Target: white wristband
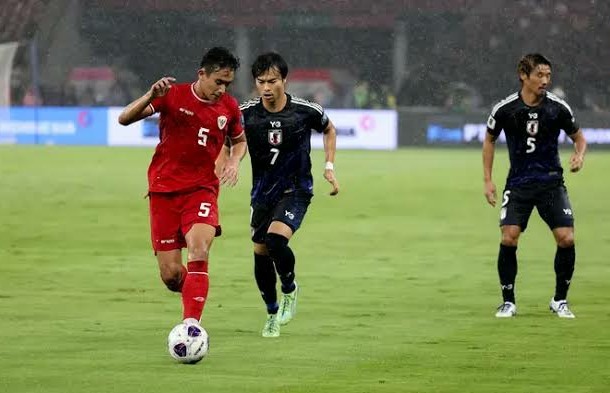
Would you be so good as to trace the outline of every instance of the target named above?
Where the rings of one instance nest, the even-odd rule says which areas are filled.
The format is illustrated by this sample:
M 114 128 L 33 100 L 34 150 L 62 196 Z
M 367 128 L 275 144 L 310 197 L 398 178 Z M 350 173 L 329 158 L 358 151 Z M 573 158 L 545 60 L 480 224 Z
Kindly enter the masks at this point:
M 334 172 L 334 166 L 333 162 L 327 161 L 329 162 L 326 162 L 325 166 L 325 170 L 333 170 Z

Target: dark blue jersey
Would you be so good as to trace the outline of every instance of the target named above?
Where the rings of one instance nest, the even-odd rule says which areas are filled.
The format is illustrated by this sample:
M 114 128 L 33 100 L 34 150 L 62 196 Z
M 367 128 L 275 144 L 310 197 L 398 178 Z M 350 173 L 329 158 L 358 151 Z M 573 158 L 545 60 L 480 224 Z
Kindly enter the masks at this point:
M 527 106 L 522 99 L 520 93 L 514 93 L 494 106 L 487 122 L 487 132 L 496 137 L 504 130 L 509 152 L 510 168 L 507 180 L 507 187 L 517 187 L 530 184 L 544 183 L 563 179 L 563 170 L 561 166 L 558 150 L 558 138 L 561 129 L 569 135 L 574 134 L 579 128 L 575 120 L 572 110 L 566 102 L 551 93 L 547 93 L 540 104 L 534 107 Z
M 287 102 L 282 111 L 274 113 L 266 111 L 260 98 L 245 102 L 240 107 L 244 117 L 246 137 L 252 166 L 253 182 L 251 193 L 252 204 L 276 203 L 284 193 L 298 191 L 313 195 L 313 182 L 310 155 L 311 148 L 310 139 L 312 130 L 323 132 L 329 124 L 329 119 L 320 105 L 287 94 Z

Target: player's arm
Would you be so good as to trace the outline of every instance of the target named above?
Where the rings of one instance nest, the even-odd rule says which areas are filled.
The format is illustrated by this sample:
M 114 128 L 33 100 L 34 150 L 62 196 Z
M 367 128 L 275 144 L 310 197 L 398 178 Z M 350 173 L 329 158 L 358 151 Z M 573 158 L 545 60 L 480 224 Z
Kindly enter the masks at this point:
M 574 153 L 571 155 L 569 163 L 571 172 L 576 172 L 583 168 L 584 161 L 584 157 L 587 147 L 587 143 L 584 135 L 578 124 L 570 107 L 564 102 L 561 103 L 559 115 L 560 128 L 564 130 L 574 143 Z
M 222 147 L 221 151 L 218 156 L 215 163 L 215 171 L 216 175 L 220 178 L 223 172 L 225 166 L 230 156 L 231 150 L 231 146 L 229 137 L 226 137 L 225 142 Z
M 583 167 L 584 163 L 584 156 L 587 148 L 587 144 L 586 139 L 581 129 L 579 129 L 574 133 L 569 135 L 574 145 L 574 152 L 570 159 L 570 172 L 578 172 Z
M 236 138 L 231 138 L 231 144 L 229 157 L 229 161 L 234 160 L 238 165 L 244 157 L 247 151 L 247 142 L 246 138 L 245 133 L 243 133 Z
M 238 180 L 239 165 L 247 151 L 247 143 L 244 131 L 238 137 L 230 139 L 230 150 L 228 156 L 223 159 L 225 160 L 220 177 L 220 183 L 224 185 L 233 186 L 237 184 Z M 226 150 L 229 150 L 225 144 L 220 155 L 226 155 Z
M 337 195 L 339 191 L 339 185 L 336 179 L 334 169 L 334 165 L 336 150 L 336 141 L 337 133 L 332 121 L 329 120 L 327 125 L 323 132 L 323 143 L 325 155 L 325 165 L 324 178 L 332 185 L 332 189 L 330 193 L 331 196 Z
M 127 105 L 121 113 L 118 120 L 121 125 L 128 125 L 140 120 L 153 114 L 153 109 L 150 105 L 155 98 L 163 96 L 168 92 L 175 80 L 173 77 L 164 77 L 154 83 L 148 91 L 144 95 Z
M 498 137 L 488 131 L 483 142 L 482 156 L 483 162 L 484 184 L 484 194 L 488 203 L 492 206 L 495 206 L 496 200 L 496 187 L 492 179 L 492 174 L 495 151 L 495 143 Z

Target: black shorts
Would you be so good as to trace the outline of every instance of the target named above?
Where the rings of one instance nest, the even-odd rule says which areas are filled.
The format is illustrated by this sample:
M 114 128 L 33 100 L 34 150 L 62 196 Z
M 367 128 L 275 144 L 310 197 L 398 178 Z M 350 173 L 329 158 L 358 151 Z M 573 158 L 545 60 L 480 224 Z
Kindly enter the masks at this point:
M 262 244 L 265 243 L 265 236 L 272 221 L 279 221 L 287 225 L 292 229 L 293 233 L 296 232 L 301 225 L 306 213 L 312 197 L 311 194 L 296 192 L 286 193 L 275 205 L 259 204 L 253 204 L 251 207 L 251 218 L 250 222 L 251 228 L 251 238 L 253 242 Z
M 536 207 L 539 214 L 551 230 L 560 227 L 574 227 L 574 219 L 572 210 L 566 188 L 562 182 L 554 182 L 549 184 L 538 185 L 504 190 L 501 210 L 500 215 L 500 226 L 509 225 L 516 225 L 520 226 L 522 231 L 525 231 L 531 214 L 534 207 Z

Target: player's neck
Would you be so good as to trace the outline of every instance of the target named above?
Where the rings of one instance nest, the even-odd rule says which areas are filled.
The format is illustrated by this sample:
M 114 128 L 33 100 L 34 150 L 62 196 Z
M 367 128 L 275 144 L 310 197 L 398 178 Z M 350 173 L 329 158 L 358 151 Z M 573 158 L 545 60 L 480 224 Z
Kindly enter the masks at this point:
M 544 95 L 539 95 L 524 88 L 522 88 L 520 93 L 521 97 L 521 98 L 525 104 L 532 107 L 536 106 L 540 104 L 544 98 Z
M 263 100 L 262 101 L 264 108 L 269 112 L 276 113 L 274 112 L 279 112 L 283 110 L 287 103 L 287 95 L 284 93 L 279 99 L 279 100 L 273 102 L 273 103 Z
M 193 86 L 193 90 L 196 96 L 202 100 L 206 101 L 207 102 L 211 102 L 212 100 L 205 95 L 198 79 Z

